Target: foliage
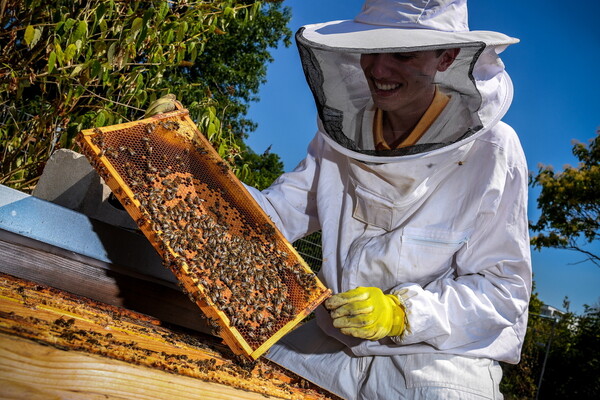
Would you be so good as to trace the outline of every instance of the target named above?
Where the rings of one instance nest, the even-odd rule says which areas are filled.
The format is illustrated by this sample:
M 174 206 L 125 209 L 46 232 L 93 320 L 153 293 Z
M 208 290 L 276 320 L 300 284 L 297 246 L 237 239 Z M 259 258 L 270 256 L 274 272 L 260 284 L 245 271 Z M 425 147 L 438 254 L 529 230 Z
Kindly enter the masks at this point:
M 207 95 L 220 104 L 226 104 L 226 112 L 222 116 L 223 124 L 231 127 L 234 132 L 241 137 L 246 137 L 247 133 L 254 130 L 255 124 L 250 121 L 239 116 L 246 114 L 248 102 L 257 100 L 256 94 L 260 85 L 265 82 L 267 63 L 273 61 L 268 49 L 276 47 L 280 39 L 288 47 L 291 43 L 291 33 L 286 25 L 291 16 L 288 8 L 281 11 L 275 7 L 270 7 L 264 11 L 262 18 L 255 18 L 250 25 L 241 19 L 232 19 L 227 26 L 227 35 L 220 35 L 207 42 L 203 50 L 203 58 L 210 62 L 195 63 L 185 71 L 191 80 L 197 84 L 208 89 Z M 241 3 L 254 3 L 254 1 L 242 1 Z
M 507 400 L 520 399 L 597 399 L 600 395 L 600 351 L 600 306 L 592 307 L 586 306 L 583 315 L 576 315 L 568 311 L 568 298 L 563 305 L 566 312 L 550 317 L 541 315 L 541 302 L 534 292 L 530 302 L 528 327 L 525 339 L 520 363 L 515 365 L 502 364 L 504 375 L 501 385 L 501 390 Z
M 531 243 L 538 250 L 544 247 L 554 247 L 579 251 L 587 256 L 595 264 L 600 265 L 600 255 L 586 251 L 579 242 L 591 243 L 600 236 L 600 130 L 595 138 L 591 140 L 589 146 L 581 143 L 574 143 L 573 153 L 581 163 L 576 167 L 567 166 L 562 172 L 556 173 L 548 166 L 541 166 L 537 175 L 532 177 L 530 182 L 532 186 L 541 186 L 541 192 L 537 201 L 542 214 L 537 222 L 529 225 L 533 232 L 540 232 L 532 238 Z
M 57 148 L 75 148 L 73 138 L 82 129 L 140 119 L 150 102 L 167 93 L 175 93 L 220 154 L 233 166 L 242 149 L 241 138 L 245 134 L 232 131 L 233 127 L 250 126 L 243 119 L 245 109 L 242 103 L 252 99 L 265 73 L 264 64 L 270 60 L 268 49 L 282 40 L 289 42 L 290 33 L 285 27 L 290 15 L 275 2 L 219 0 L 207 1 L 179 1 L 149 0 L 144 2 L 121 0 L 6 0 L 0 12 L 0 174 L 0 183 L 25 191 L 32 190 L 49 155 Z M 247 50 L 256 52 L 239 58 L 217 53 L 218 47 L 230 52 L 238 40 Z M 235 89 L 226 96 L 217 96 L 212 93 L 222 93 L 224 84 Z M 219 65 L 218 73 L 209 65 Z M 229 61 L 221 64 L 221 58 Z
M 549 352 L 547 363 L 540 390 L 540 398 L 549 399 L 575 399 L 579 400 L 596 399 L 600 396 L 600 352 L 600 309 L 586 306 L 585 313 L 579 317 L 569 312 L 559 318 L 554 329 L 552 345 Z
M 280 159 L 276 154 L 267 151 L 259 155 L 245 145 L 242 145 L 242 151 L 243 157 L 236 160 L 240 178 L 246 183 L 260 190 L 262 190 L 270 186 L 283 172 L 283 164 Z

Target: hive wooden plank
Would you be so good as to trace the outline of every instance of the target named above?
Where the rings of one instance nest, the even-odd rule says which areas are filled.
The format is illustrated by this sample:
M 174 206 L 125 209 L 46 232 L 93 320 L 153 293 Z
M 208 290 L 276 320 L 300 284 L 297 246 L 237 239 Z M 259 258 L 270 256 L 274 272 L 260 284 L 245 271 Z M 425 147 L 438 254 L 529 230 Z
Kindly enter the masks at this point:
M 0 399 L 37 400 L 58 399 L 81 400 L 113 399 L 126 400 L 164 399 L 173 400 L 260 400 L 280 398 L 242 390 L 224 385 L 129 364 L 125 362 L 114 360 L 75 351 L 67 351 L 43 345 L 36 342 L 0 333 Z
M 225 346 L 207 335 L 171 329 L 152 317 L 94 301 L 49 287 L 0 273 L 0 383 L 0 393 L 7 398 L 95 398 L 154 398 L 158 399 L 199 398 L 217 399 L 270 397 L 288 399 L 326 399 L 334 396 L 263 359 L 250 363 L 236 356 Z
M 198 309 L 178 287 L 170 282 L 137 273 L 123 266 L 102 263 L 10 232 L 0 230 L 0 272 L 56 288 L 101 302 L 146 314 L 165 322 L 209 334 L 211 330 L 202 314 Z

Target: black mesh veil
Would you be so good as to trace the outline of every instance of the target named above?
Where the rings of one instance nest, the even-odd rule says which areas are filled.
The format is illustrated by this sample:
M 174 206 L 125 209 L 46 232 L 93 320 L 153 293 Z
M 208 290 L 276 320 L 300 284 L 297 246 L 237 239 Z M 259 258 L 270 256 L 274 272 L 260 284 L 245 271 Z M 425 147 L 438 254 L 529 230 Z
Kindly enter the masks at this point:
M 326 136 L 343 148 L 358 156 L 363 155 L 374 157 L 395 157 L 426 152 L 462 142 L 479 132 L 487 125 L 497 122 L 499 115 L 505 112 L 498 109 L 505 106 L 500 97 L 508 95 L 512 98 L 512 85 L 505 85 L 509 80 L 495 51 L 481 42 L 462 43 L 458 45 L 377 49 L 371 48 L 367 50 L 329 47 L 313 43 L 306 39 L 301 28 L 295 35 L 305 75 L 316 102 L 320 122 Z M 436 73 L 433 83 L 450 101 L 416 142 L 393 149 L 381 149 L 373 143 L 373 113 L 374 107 L 369 85 L 360 64 L 361 53 L 398 53 L 457 48 L 461 50 L 452 64 L 445 71 Z

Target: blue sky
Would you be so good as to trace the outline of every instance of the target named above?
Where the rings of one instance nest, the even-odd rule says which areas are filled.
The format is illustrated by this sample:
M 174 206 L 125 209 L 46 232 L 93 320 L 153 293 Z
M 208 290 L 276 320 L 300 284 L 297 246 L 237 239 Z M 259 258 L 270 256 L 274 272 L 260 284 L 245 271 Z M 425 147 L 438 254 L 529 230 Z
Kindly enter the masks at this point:
M 515 86 L 515 98 L 504 120 L 514 128 L 519 135 L 527 157 L 529 169 L 535 172 L 540 164 L 551 165 L 557 170 L 562 170 L 565 164 L 575 165 L 577 161 L 571 153 L 573 139 L 586 143 L 600 126 L 600 25 L 597 20 L 600 10 L 600 3 L 596 0 L 584 0 L 574 3 L 542 0 L 519 1 L 515 0 L 473 0 L 469 2 L 470 30 L 495 30 L 520 39 L 521 43 L 511 46 L 501 55 Z M 272 53 L 275 61 L 269 65 L 267 82 L 259 92 L 260 101 L 251 105 L 249 117 L 259 124 L 257 131 L 251 134 L 248 143 L 256 152 L 261 153 L 268 147 L 280 156 L 287 171 L 292 170 L 306 155 L 306 147 L 316 131 L 316 111 L 312 97 L 307 87 L 294 43 L 289 49 L 281 47 Z M 589 262 L 581 262 L 585 258 L 577 253 L 564 250 L 546 249 L 532 252 L 534 276 L 537 292 L 543 302 L 562 309 L 563 298 L 568 295 L 572 311 L 583 312 L 583 304 L 592 305 L 600 301 L 600 268 Z M 295 32 L 301 25 L 332 20 L 353 18 L 361 8 L 363 0 L 285 0 L 284 4 L 292 9 L 291 29 Z M 529 219 L 536 220 L 539 215 L 536 205 L 537 190 L 530 190 Z M 600 254 L 600 242 L 586 248 Z

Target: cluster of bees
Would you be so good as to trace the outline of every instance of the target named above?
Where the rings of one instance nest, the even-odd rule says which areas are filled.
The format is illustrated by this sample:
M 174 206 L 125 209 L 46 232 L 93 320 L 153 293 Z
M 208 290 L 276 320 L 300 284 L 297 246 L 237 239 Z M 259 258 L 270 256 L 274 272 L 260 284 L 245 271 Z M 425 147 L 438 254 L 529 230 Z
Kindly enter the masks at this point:
M 135 135 L 111 135 L 109 140 L 97 129 L 92 141 L 109 160 L 132 191 L 141 216 L 136 220 L 140 227 L 151 231 L 152 239 L 167 265 L 178 277 L 185 275 L 196 284 L 197 290 L 186 289 L 193 301 L 211 305 L 226 315 L 227 325 L 236 329 L 252 347 L 258 347 L 305 308 L 318 289 L 318 281 L 313 273 L 306 270 L 292 257 L 272 240 L 275 230 L 270 223 L 260 222 L 231 204 L 232 200 L 206 168 L 213 168 L 212 175 L 228 173 L 227 166 L 220 160 L 202 160 L 210 157 L 204 149 L 188 141 L 182 145 L 164 138 L 178 128 L 168 121 L 147 124 Z M 128 206 L 131 201 L 122 193 L 116 193 Z

